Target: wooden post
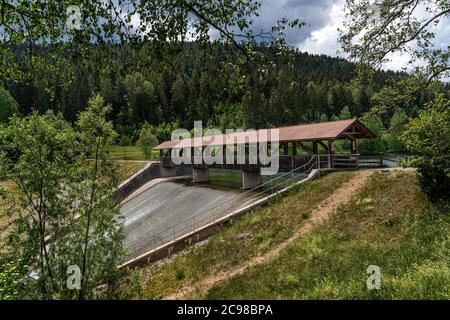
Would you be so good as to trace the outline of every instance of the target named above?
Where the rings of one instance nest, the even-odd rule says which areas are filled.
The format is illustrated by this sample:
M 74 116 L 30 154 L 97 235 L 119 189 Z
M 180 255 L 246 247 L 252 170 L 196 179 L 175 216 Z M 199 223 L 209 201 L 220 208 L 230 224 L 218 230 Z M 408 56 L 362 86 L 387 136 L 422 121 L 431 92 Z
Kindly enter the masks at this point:
M 293 156 L 297 155 L 297 144 L 294 140 L 292 143 L 292 155 L 295 155 Z
M 379 155 L 379 166 L 382 167 L 383 167 L 384 161 L 383 162 L 384 156 L 385 155 L 381 152 Z
M 313 154 L 318 154 L 318 145 L 317 141 L 313 141 Z
M 329 168 L 333 168 L 334 167 L 333 162 L 333 142 L 334 141 L 330 140 L 328 142 L 328 166 Z
M 356 139 L 352 139 L 351 142 L 351 154 L 355 154 L 357 153 L 356 146 Z
M 284 148 L 284 155 L 289 155 L 289 144 L 288 142 L 284 142 L 283 144 Z

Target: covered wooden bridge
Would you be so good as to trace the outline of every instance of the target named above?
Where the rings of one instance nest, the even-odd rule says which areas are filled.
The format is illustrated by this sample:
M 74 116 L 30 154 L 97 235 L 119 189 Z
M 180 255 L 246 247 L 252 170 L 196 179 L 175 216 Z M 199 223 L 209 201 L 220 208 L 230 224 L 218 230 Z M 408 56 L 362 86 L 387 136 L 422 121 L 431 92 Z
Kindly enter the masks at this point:
M 166 170 L 168 176 L 176 169 L 172 154 L 182 154 L 191 160 L 180 165 L 192 166 L 194 182 L 207 181 L 209 177 L 208 168 L 241 169 L 243 173 L 243 188 L 250 188 L 256 186 L 262 182 L 261 169 L 271 164 L 261 162 L 257 157 L 252 157 L 250 150 L 255 148 L 260 154 L 260 146 L 264 144 L 268 145 L 266 153 L 272 158 L 277 157 L 278 167 L 278 172 L 289 172 L 306 164 L 313 159 L 317 159 L 317 168 L 345 168 L 358 166 L 359 156 L 357 149 L 357 139 L 376 137 L 373 132 L 357 119 L 344 120 L 300 125 L 268 129 L 263 129 L 251 132 L 238 132 L 227 134 L 167 141 L 160 144 L 155 149 L 160 151 L 160 157 L 161 169 Z M 339 154 L 335 153 L 333 145 L 338 140 L 349 140 L 349 152 Z M 224 161 L 206 161 L 204 154 L 205 148 L 215 149 L 214 160 L 221 159 Z M 273 141 L 279 142 L 277 150 L 274 150 L 272 145 Z M 231 151 L 236 157 L 232 157 L 225 151 Z M 244 154 L 244 158 L 238 156 Z

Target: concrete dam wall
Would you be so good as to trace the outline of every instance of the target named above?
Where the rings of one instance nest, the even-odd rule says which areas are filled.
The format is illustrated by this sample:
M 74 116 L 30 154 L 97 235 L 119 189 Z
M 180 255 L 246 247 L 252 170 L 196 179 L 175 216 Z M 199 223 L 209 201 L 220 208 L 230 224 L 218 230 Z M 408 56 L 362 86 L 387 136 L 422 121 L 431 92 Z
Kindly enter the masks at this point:
M 125 199 L 138 189 L 149 181 L 154 179 L 175 176 L 183 176 L 192 175 L 192 169 L 187 166 L 181 166 L 174 168 L 168 169 L 161 167 L 159 163 L 153 163 L 149 162 L 147 166 L 125 181 L 119 186 L 116 192 L 116 200 L 120 202 Z

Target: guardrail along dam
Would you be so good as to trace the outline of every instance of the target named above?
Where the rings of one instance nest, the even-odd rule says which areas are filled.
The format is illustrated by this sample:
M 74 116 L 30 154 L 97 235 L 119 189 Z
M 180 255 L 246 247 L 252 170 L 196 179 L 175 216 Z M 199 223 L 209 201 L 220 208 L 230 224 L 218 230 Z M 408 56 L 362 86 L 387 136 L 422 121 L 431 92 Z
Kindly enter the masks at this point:
M 235 198 L 240 197 L 237 208 L 242 207 L 254 201 L 258 197 L 252 193 L 247 193 L 241 199 L 242 191 L 229 189 L 221 189 L 200 185 L 194 185 L 185 181 L 175 181 L 161 182 L 141 191 L 123 202 L 121 212 L 124 218 L 125 247 L 131 252 L 128 258 L 133 258 L 157 247 L 170 239 L 204 225 L 230 212 L 227 207 Z

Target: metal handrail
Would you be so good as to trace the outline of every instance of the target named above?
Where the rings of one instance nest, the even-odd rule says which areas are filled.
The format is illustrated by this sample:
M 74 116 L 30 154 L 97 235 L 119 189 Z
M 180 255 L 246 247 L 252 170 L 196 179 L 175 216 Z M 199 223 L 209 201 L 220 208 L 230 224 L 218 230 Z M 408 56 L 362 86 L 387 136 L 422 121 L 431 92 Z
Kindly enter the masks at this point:
M 240 194 L 234 198 L 225 202 L 208 209 L 198 214 L 175 225 L 157 233 L 149 237 L 145 238 L 133 243 L 131 246 L 133 249 L 133 255 L 136 255 L 142 249 L 138 249 L 139 245 L 145 242 L 149 242 L 152 243 L 151 248 L 154 249 L 176 239 L 179 234 L 182 235 L 190 231 L 192 232 L 202 225 L 206 225 L 209 220 L 213 223 L 223 216 L 227 212 L 234 212 L 241 201 L 244 198 L 250 193 L 255 197 L 273 190 L 295 179 L 293 175 L 302 169 L 308 168 L 300 173 L 310 172 L 317 164 L 318 155 L 314 155 L 309 162 L 295 169 L 274 178 L 256 187 L 246 191 Z M 290 179 L 281 182 L 274 185 L 274 182 L 288 176 L 290 175 Z M 264 188 L 264 190 L 258 193 L 255 193 L 256 190 L 268 186 L 270 183 L 270 188 Z M 205 217 L 200 219 L 201 215 L 209 214 Z M 146 251 L 149 251 L 149 246 L 146 246 Z M 182 227 L 182 228 L 177 231 L 177 227 Z M 165 234 L 169 234 L 166 236 L 162 236 Z M 225 205 L 227 205 L 223 208 L 220 208 Z

